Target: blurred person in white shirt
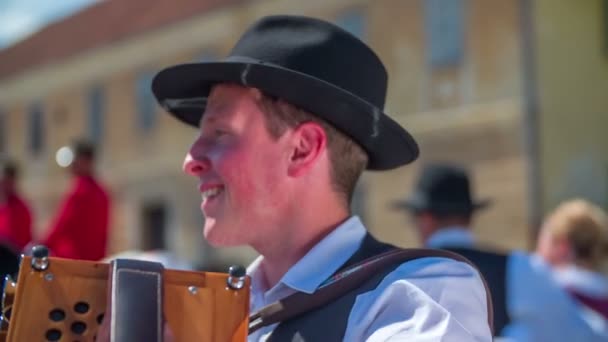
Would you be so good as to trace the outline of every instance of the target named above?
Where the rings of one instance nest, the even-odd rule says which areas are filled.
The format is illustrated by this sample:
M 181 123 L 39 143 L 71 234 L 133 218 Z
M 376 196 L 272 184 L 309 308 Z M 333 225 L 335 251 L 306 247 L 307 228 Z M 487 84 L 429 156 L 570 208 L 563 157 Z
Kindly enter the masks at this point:
M 584 315 L 593 325 L 598 330 L 608 332 L 608 278 L 601 270 L 606 266 L 608 255 L 608 217 L 605 211 L 590 202 L 583 199 L 573 199 L 564 202 L 548 215 L 542 227 L 536 250 L 538 255 L 551 265 L 558 283 L 580 304 Z

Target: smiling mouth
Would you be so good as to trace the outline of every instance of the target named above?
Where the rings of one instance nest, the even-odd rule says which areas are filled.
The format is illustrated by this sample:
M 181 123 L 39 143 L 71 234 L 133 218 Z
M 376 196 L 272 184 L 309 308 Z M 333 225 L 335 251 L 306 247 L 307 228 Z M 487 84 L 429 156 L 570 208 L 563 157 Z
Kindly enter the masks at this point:
M 205 201 L 209 199 L 211 199 L 217 196 L 223 192 L 223 187 L 216 187 L 209 189 L 202 192 L 202 200 Z

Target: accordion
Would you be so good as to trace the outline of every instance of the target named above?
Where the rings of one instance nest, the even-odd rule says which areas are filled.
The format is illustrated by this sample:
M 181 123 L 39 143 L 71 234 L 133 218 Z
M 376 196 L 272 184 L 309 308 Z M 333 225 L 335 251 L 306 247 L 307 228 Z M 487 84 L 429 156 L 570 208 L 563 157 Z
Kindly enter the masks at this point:
M 168 328 L 174 341 L 247 341 L 248 325 L 250 280 L 241 266 L 231 266 L 227 273 L 200 272 L 164 269 L 161 264 L 151 262 L 121 259 L 107 263 L 73 260 L 50 257 L 44 247 L 36 246 L 31 256 L 22 256 L 16 281 L 8 276 L 3 290 L 0 329 L 0 342 L 45 341 L 96 341 L 102 324 L 109 328 L 110 341 L 162 341 L 163 329 Z

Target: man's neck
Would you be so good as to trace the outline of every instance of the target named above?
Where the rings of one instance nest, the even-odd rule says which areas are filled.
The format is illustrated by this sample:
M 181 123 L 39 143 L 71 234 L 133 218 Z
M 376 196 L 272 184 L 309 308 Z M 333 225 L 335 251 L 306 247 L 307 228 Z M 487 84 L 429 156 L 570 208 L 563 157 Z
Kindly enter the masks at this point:
M 429 236 L 425 243 L 426 247 L 433 248 L 460 247 L 471 247 L 474 243 L 474 237 L 468 228 L 464 226 L 447 226 L 436 230 L 433 234 Z
M 313 215 L 307 214 L 315 211 L 301 210 L 298 218 L 295 218 L 281 228 L 282 236 L 276 236 L 273 244 L 260 244 L 254 247 L 264 258 L 260 266 L 265 279 L 267 288 L 271 288 L 278 283 L 285 274 L 318 243 L 343 222 L 348 219 L 349 215 L 347 211 L 343 209 L 341 210 L 327 210 L 326 213 L 336 213 L 332 215 Z M 321 213 L 322 211 L 315 212 Z

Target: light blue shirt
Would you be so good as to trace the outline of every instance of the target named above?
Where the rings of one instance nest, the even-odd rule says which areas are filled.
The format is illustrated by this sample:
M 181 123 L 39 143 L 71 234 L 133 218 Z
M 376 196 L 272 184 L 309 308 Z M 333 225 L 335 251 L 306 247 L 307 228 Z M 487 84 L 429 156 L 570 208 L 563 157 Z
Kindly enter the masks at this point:
M 362 294 L 357 297 L 349 315 L 344 340 L 349 342 L 366 341 L 370 342 L 389 341 L 441 341 L 445 342 L 476 341 L 491 341 L 492 337 L 487 322 L 487 308 L 485 288 L 477 272 L 467 264 L 446 258 L 421 258 L 401 265 L 383 279 L 376 289 Z M 252 279 L 251 306 L 252 312 L 298 291 L 312 293 L 324 281 L 338 270 L 358 249 L 366 233 L 365 228 L 358 217 L 351 217 L 322 240 L 288 271 L 276 285 L 270 289 L 264 288 L 260 266 L 263 257 L 257 258 L 247 270 Z M 265 341 L 277 325 L 264 328 L 249 336 L 248 341 Z
M 506 279 L 507 277 L 506 292 L 507 310 L 511 320 L 510 324 L 506 326 L 500 334 L 502 338 L 496 341 L 539 342 L 549 341 L 556 342 L 586 341 L 584 342 L 608 341 L 608 337 L 595 329 L 581 315 L 580 307 L 565 293 L 554 279 L 548 266 L 537 256 L 520 251 L 514 251 L 509 254 L 507 261 Z M 432 248 L 459 247 L 473 247 L 474 241 L 472 233 L 467 229 L 460 227 L 450 227 L 439 230 L 427 240 L 427 247 Z
M 601 273 L 589 270 L 573 265 L 559 267 L 554 269 L 554 274 L 557 281 L 562 287 L 574 289 L 578 292 L 591 297 L 602 298 L 608 298 L 608 277 Z M 585 305 L 579 305 L 583 316 L 598 334 L 604 334 L 608 341 L 608 319 Z
M 433 248 L 438 249 L 446 247 L 459 247 L 470 248 L 474 247 L 475 243 L 474 237 L 470 231 L 460 227 L 446 227 L 448 228 L 443 228 L 430 236 L 425 245 L 429 248 Z

